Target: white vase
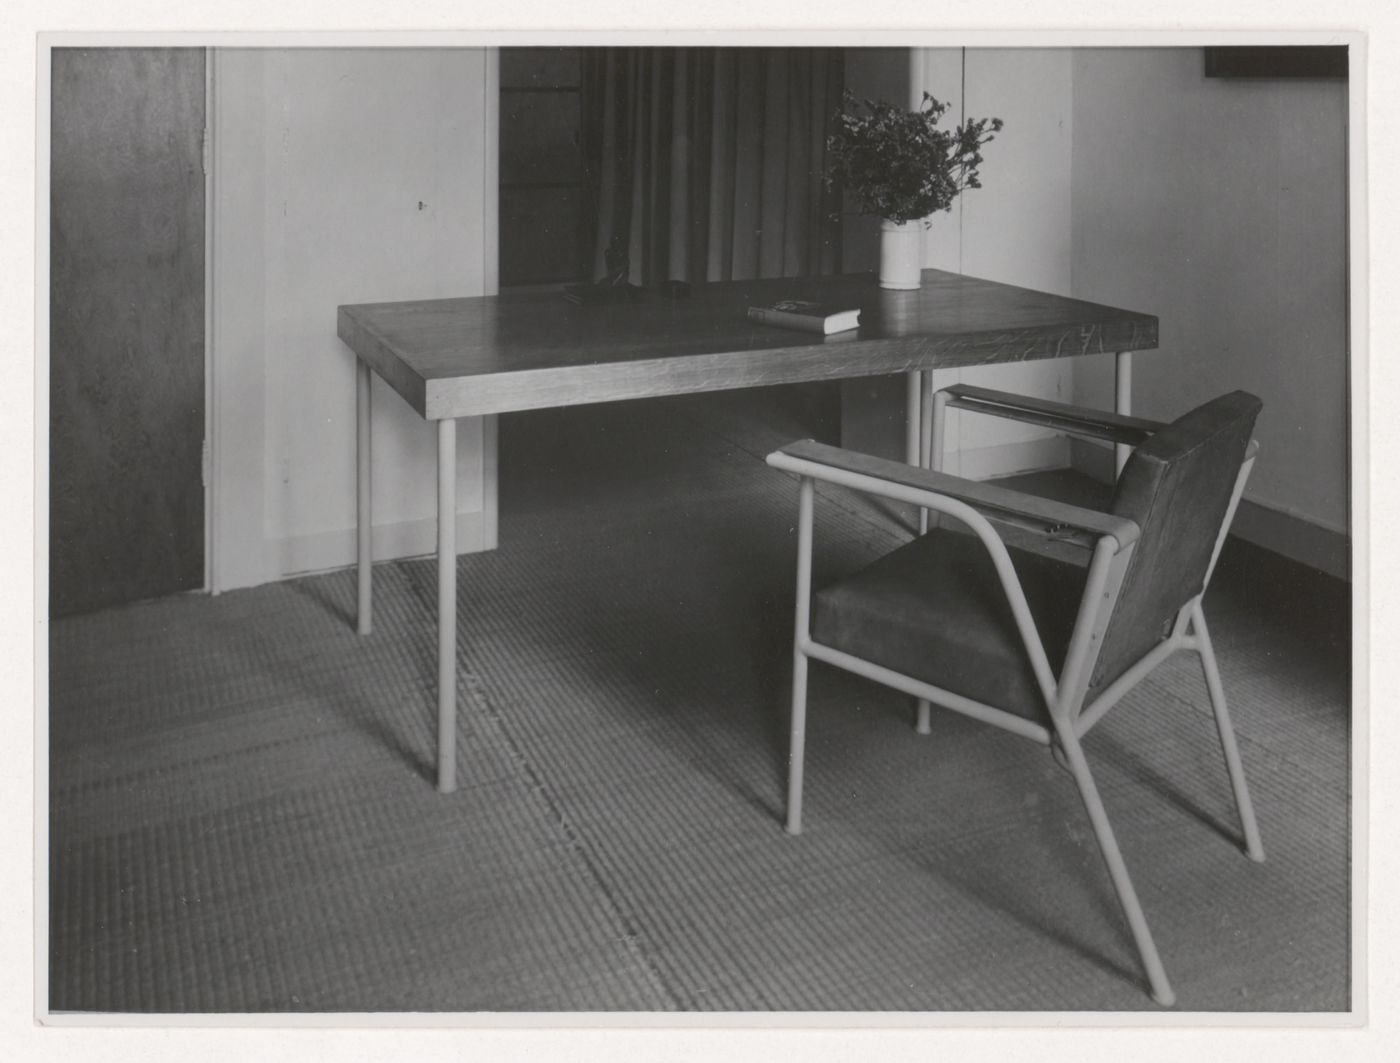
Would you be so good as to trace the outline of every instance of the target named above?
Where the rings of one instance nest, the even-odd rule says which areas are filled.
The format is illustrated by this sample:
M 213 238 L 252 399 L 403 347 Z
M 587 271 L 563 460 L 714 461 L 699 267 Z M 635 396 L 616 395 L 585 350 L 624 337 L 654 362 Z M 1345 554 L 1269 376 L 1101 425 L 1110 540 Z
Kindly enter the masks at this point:
M 880 288 L 907 290 L 920 288 L 921 283 L 922 261 L 922 236 L 923 224 L 921 220 L 897 222 L 882 218 L 881 225 L 879 281 Z

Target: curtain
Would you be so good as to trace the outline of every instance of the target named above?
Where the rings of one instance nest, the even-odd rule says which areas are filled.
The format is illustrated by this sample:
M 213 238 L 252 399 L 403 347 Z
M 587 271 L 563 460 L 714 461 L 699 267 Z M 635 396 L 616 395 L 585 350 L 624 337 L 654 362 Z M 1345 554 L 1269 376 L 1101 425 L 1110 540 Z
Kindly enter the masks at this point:
M 592 280 L 609 275 L 608 248 L 627 253 L 628 280 L 637 284 L 831 273 L 840 267 L 839 203 L 826 189 L 822 176 L 829 119 L 840 103 L 844 67 L 839 48 L 725 48 L 587 48 L 583 49 L 581 146 L 585 168 L 585 209 L 593 218 Z

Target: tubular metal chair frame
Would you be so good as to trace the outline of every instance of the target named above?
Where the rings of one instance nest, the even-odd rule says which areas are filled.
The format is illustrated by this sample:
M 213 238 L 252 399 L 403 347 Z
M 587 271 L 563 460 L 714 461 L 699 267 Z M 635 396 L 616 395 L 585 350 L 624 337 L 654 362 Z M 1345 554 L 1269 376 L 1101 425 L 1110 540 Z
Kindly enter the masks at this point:
M 1048 746 L 1074 779 L 1146 973 L 1153 999 L 1169 1007 L 1175 999 L 1081 746 L 1083 737 L 1133 686 L 1176 651 L 1195 651 L 1202 667 L 1243 832 L 1247 856 L 1262 863 L 1264 854 L 1201 602 L 1253 463 L 1258 444 L 1250 443 L 1216 540 L 1201 592 L 1182 606 L 1168 635 L 1086 705 L 1086 693 L 1140 529 L 1128 519 L 942 473 L 942 436 L 948 407 L 1049 426 L 1073 436 L 1135 447 L 1163 425 L 1157 422 L 1094 411 L 959 384 L 936 392 L 922 429 L 924 469 L 808 441 L 793 444 L 769 455 L 768 464 L 799 476 L 797 583 L 786 829 L 791 835 L 801 833 L 808 660 L 818 659 L 918 698 L 918 731 L 928 733 L 929 704 L 939 705 Z M 963 523 L 977 536 L 992 561 L 1048 711 L 1050 727 L 817 643 L 810 634 L 814 486 L 818 480 L 919 507 L 921 530 L 926 530 L 930 511 Z M 1006 546 L 993 523 L 1005 523 L 1057 542 L 1073 542 L 1092 553 L 1085 585 L 1063 665 L 1057 676 L 1049 661 Z

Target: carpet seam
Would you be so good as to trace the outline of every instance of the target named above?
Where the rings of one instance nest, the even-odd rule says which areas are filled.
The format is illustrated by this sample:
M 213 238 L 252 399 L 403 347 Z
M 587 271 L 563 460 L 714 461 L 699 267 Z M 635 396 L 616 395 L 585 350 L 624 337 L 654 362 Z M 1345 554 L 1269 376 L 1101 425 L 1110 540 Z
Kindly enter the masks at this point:
M 508 726 L 505 719 L 474 670 L 464 668 L 459 658 L 456 672 L 481 709 L 481 715 L 493 725 L 529 791 L 543 804 L 569 850 L 578 860 L 597 889 L 620 930 L 625 949 L 642 967 L 673 1010 L 682 1010 L 683 1005 L 670 983 L 662 974 L 653 953 L 645 947 L 640 923 L 627 909 L 605 875 L 593 852 L 570 822 L 543 777 Z M 409 583 L 429 607 L 426 584 L 410 569 L 405 573 Z M 463 563 L 459 557 L 456 576 L 460 578 Z

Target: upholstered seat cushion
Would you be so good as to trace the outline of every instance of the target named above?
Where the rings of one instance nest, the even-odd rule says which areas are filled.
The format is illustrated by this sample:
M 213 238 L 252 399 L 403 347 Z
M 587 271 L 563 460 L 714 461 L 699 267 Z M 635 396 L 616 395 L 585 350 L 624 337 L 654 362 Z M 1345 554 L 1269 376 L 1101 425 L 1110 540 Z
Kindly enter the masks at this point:
M 979 539 L 967 532 L 936 528 L 858 572 L 823 589 L 813 597 L 812 638 L 819 643 L 986 704 L 1004 708 L 1038 722 L 1048 721 L 1047 709 L 993 563 Z M 1054 675 L 1061 669 L 1086 579 L 1086 567 L 1012 548 L 1010 552 Z

